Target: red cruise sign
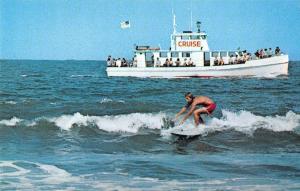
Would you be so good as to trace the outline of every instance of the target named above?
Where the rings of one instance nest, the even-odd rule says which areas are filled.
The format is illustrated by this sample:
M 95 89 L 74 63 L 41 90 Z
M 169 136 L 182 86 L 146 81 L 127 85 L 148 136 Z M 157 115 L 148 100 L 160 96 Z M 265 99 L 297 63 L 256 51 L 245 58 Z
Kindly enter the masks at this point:
M 178 44 L 179 47 L 200 47 L 200 41 L 179 41 Z

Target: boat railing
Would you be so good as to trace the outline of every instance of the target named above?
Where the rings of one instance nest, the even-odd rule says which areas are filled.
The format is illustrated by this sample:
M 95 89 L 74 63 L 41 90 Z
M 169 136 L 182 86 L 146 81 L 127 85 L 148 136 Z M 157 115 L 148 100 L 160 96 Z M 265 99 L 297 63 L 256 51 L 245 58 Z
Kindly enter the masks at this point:
M 251 60 L 257 60 L 269 58 L 277 56 L 284 55 L 285 54 L 281 52 L 276 54 L 267 54 L 261 57 L 259 57 L 254 54 L 249 53 L 246 51 L 208 51 L 204 52 L 204 67 L 207 66 L 219 66 L 224 65 L 239 64 L 243 64 Z M 159 57 L 161 63 L 159 67 L 172 67 L 174 66 L 189 67 L 181 64 L 180 65 L 175 64 L 176 60 L 179 59 L 180 63 L 186 62 L 187 60 L 191 58 L 192 57 L 182 57 L 176 56 L 178 57 L 173 57 L 166 56 L 164 57 Z M 125 62 L 111 61 L 107 61 L 107 67 L 138 67 L 137 64 L 137 60 L 128 60 Z M 152 56 L 151 59 L 146 59 L 145 61 L 146 67 L 157 67 L 156 62 Z M 171 59 L 169 58 L 173 58 L 173 64 L 169 65 L 170 64 L 165 64 L 166 59 Z

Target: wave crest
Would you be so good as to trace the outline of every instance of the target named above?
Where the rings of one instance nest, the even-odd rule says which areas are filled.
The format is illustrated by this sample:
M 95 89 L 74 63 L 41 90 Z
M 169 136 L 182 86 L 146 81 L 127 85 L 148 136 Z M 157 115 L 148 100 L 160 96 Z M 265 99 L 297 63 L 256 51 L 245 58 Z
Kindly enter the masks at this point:
M 96 116 L 84 115 L 78 112 L 70 115 L 62 115 L 58 117 L 47 118 L 43 117 L 36 118 L 35 120 L 23 120 L 16 117 L 6 120 L 5 119 L 0 121 L 0 125 L 9 126 L 24 125 L 28 127 L 38 126 L 40 122 L 45 121 L 53 124 L 63 130 L 70 130 L 75 126 L 82 126 L 87 127 L 91 125 L 95 126 L 101 130 L 109 132 L 120 132 L 137 133 L 141 128 L 154 129 L 161 129 L 161 135 L 164 136 L 170 134 L 171 129 L 167 129 L 173 126 L 170 122 L 169 115 L 173 117 L 173 114 L 166 114 L 162 112 L 158 113 L 136 113 L 116 115 Z M 251 135 L 258 129 L 267 129 L 275 132 L 292 131 L 299 134 L 300 122 L 300 115 L 290 111 L 283 116 L 275 115 L 277 116 L 259 116 L 247 111 L 232 112 L 227 110 L 222 110 L 222 117 L 218 118 L 214 117 L 205 121 L 208 121 L 203 129 L 203 135 L 213 132 L 218 131 L 234 130 Z M 194 125 L 192 117 L 189 118 L 184 125 L 184 127 L 193 127 Z
M 16 126 L 17 124 L 18 123 L 22 121 L 22 120 L 16 117 L 12 117 L 11 119 L 7 120 L 1 120 L 0 123 L 1 125 L 12 126 Z
M 93 116 L 83 115 L 78 112 L 72 115 L 63 115 L 59 117 L 50 119 L 50 121 L 56 123 L 54 124 L 64 130 L 69 130 L 74 124 L 79 125 L 86 126 L 90 124 L 96 125 L 99 129 L 110 132 L 122 132 L 137 133 L 140 128 L 146 127 L 152 129 L 160 129 L 162 125 L 162 120 L 165 115 L 161 113 L 155 114 L 151 114 L 135 113 L 123 115 L 109 116 Z

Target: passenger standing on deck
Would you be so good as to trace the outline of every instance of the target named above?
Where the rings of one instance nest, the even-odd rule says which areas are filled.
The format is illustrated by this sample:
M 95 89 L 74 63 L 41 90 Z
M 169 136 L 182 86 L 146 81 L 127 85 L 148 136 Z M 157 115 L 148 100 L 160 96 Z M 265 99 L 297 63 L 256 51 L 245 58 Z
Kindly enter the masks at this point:
M 181 64 L 180 59 L 178 57 L 177 60 L 175 62 L 176 67 L 179 67 Z
M 214 60 L 214 64 L 215 66 L 220 64 L 219 63 L 217 56 L 215 56 Z
M 167 58 L 164 63 L 163 66 L 166 67 L 169 65 L 169 59 Z
M 188 66 L 194 66 L 194 64 L 191 58 L 190 57 L 188 64 Z
M 116 66 L 119 67 L 123 66 L 122 65 L 121 60 L 119 57 L 116 62 Z
M 219 65 L 224 65 L 224 61 L 222 57 L 221 56 L 218 64 Z
M 272 48 L 269 48 L 268 55 L 268 57 L 272 57 L 273 53 Z
M 279 47 L 277 46 L 275 50 L 275 53 L 277 56 L 280 55 L 280 51 L 281 51 Z
M 155 67 L 161 67 L 161 60 L 160 62 L 159 58 L 158 56 L 155 64 Z
M 112 60 L 111 56 L 109 55 L 107 59 L 107 66 L 110 66 L 108 67 L 112 66 L 111 60 Z
M 187 64 L 187 58 L 184 58 L 183 66 L 187 66 L 188 62 Z
M 176 121 L 178 118 L 178 117 L 189 109 L 188 113 L 187 113 L 181 121 L 180 124 L 181 125 L 185 122 L 188 117 L 193 114 L 194 116 L 194 120 L 196 128 L 201 122 L 203 124 L 204 122 L 200 115 L 203 114 L 207 114 L 209 115 L 215 110 L 216 106 L 216 105 L 213 100 L 205 96 L 200 96 L 194 97 L 191 92 L 189 92 L 185 94 L 185 97 L 187 104 L 176 114 L 175 119 Z M 205 106 L 204 107 L 197 109 L 198 104 L 199 105 Z
M 172 67 L 173 65 L 173 63 L 172 58 L 170 58 L 169 63 L 169 65 L 167 66 Z

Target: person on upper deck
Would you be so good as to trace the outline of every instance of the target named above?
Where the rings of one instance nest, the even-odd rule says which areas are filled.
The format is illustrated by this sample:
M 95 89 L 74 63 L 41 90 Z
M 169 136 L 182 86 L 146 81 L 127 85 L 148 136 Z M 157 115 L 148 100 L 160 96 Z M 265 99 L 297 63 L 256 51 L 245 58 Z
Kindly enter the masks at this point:
M 111 56 L 109 55 L 107 59 L 107 66 L 112 66 L 111 60 L 112 60 Z
M 268 57 L 272 57 L 273 53 L 272 48 L 269 48 L 268 53 Z
M 260 55 L 259 51 L 258 49 L 255 53 L 256 59 L 259 59 Z
M 116 67 L 116 60 L 117 59 L 113 58 L 111 60 L 111 65 L 112 67 Z
M 181 121 L 179 125 L 182 125 L 190 115 L 194 114 L 194 120 L 196 128 L 200 123 L 204 124 L 204 122 L 200 115 L 202 114 L 206 114 L 210 115 L 215 110 L 216 106 L 215 102 L 211 99 L 209 97 L 203 96 L 198 96 L 194 97 L 191 92 L 189 92 L 184 95 L 187 104 L 176 114 L 175 119 L 176 121 L 180 115 L 187 111 L 188 108 L 189 110 L 188 112 Z M 198 106 L 200 105 L 204 106 L 204 107 L 197 109 L 197 105 Z
M 262 57 L 267 58 L 268 56 L 268 49 L 266 47 L 264 50 L 264 56 Z
M 231 54 L 229 60 L 229 64 L 234 64 L 234 58 L 233 54 Z
M 280 55 L 281 51 L 279 47 L 277 46 L 275 50 L 275 55 Z
M 121 67 L 122 66 L 121 59 L 119 57 L 116 61 L 116 65 L 117 67 Z
M 235 59 L 234 65 L 235 64 L 239 64 L 240 62 L 240 58 L 238 54 L 236 54 Z
M 264 49 L 261 49 L 260 52 L 260 57 L 261 59 L 265 57 L 265 53 Z

